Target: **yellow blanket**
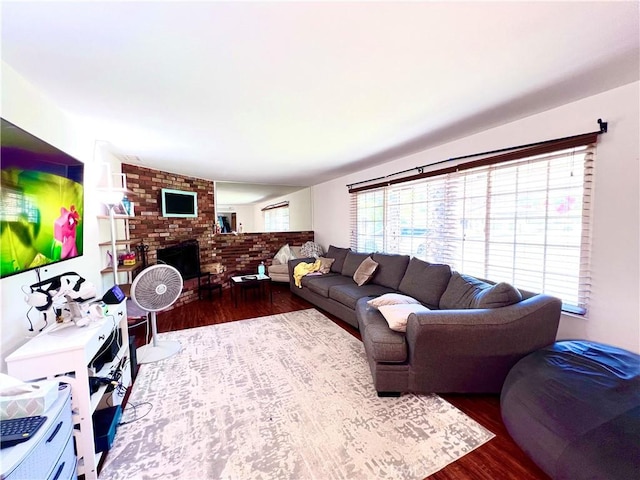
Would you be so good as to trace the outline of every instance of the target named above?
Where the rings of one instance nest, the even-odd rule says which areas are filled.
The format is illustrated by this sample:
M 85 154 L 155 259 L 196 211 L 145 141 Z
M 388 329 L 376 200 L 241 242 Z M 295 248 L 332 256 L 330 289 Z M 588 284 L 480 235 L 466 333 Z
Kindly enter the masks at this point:
M 301 281 L 302 277 L 310 273 L 320 270 L 321 266 L 321 260 L 317 260 L 313 263 L 301 262 L 294 267 L 294 280 L 295 284 L 298 288 L 302 288 Z

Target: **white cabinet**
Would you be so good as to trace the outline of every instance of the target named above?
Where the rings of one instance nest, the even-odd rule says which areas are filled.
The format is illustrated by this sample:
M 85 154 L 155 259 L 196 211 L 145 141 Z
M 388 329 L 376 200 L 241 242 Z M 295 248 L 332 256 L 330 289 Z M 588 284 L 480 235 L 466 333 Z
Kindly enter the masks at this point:
M 129 344 L 126 309 L 126 302 L 115 305 L 108 305 L 103 319 L 91 322 L 87 327 L 77 327 L 72 323 L 63 325 L 53 324 L 7 357 L 8 374 L 24 381 L 44 379 L 54 379 L 71 385 L 73 414 L 74 435 L 78 460 L 77 469 L 78 475 L 85 475 L 86 480 L 97 479 L 97 466 L 102 454 L 95 454 L 93 421 L 92 417 L 107 389 L 107 385 L 100 386 L 92 395 L 89 383 L 89 366 L 96 355 L 103 352 L 109 347 L 108 340 L 115 337 L 117 342 L 117 352 L 113 360 L 106 363 L 94 376 L 109 377 L 111 372 L 119 366 L 121 367 L 121 381 L 124 387 L 129 387 L 131 382 Z M 119 335 L 110 335 L 119 330 Z
M 2 450 L 1 474 L 0 478 L 7 480 L 38 479 L 59 480 L 69 480 L 76 477 L 76 469 L 77 465 L 72 434 L 73 430 L 70 388 L 68 385 L 62 385 L 58 393 L 58 397 L 48 410 L 42 414 L 48 417 L 46 421 L 30 440 Z

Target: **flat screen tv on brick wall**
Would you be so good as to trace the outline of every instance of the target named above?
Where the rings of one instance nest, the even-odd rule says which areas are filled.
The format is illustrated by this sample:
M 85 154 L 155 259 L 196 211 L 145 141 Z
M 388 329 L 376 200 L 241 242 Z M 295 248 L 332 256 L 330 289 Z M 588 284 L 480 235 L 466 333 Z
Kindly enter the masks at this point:
M 83 255 L 83 231 L 84 191 L 83 186 L 84 164 L 76 159 L 5 120 L 0 118 L 1 129 L 0 140 L 1 174 L 0 207 L 0 277 L 5 277 L 77 257 Z
M 169 189 L 161 189 L 161 195 L 162 217 L 172 217 L 193 218 L 198 216 L 197 209 L 197 192 L 192 192 Z

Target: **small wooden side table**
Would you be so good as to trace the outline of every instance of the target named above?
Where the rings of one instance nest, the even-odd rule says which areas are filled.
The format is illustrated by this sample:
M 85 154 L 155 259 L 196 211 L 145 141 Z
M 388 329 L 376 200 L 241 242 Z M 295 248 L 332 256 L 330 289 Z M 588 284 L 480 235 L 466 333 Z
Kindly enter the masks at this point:
M 266 275 L 254 274 L 248 274 L 246 275 L 231 276 L 229 280 L 231 295 L 236 307 L 238 303 L 238 292 L 235 290 L 239 288 L 243 295 L 248 288 L 259 288 L 263 293 L 266 285 L 268 284 L 270 302 L 273 303 L 272 286 L 270 277 Z

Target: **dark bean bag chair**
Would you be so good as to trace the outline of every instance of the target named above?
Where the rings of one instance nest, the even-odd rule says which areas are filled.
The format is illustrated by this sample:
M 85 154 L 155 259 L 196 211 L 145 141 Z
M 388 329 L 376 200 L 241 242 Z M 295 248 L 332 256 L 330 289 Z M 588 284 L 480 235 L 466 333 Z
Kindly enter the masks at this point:
M 533 461 L 553 479 L 579 480 L 584 479 L 640 479 L 640 355 L 615 347 L 589 341 L 561 341 L 530 354 L 518 362 L 507 375 L 501 394 L 501 412 L 506 428 L 516 442 Z

